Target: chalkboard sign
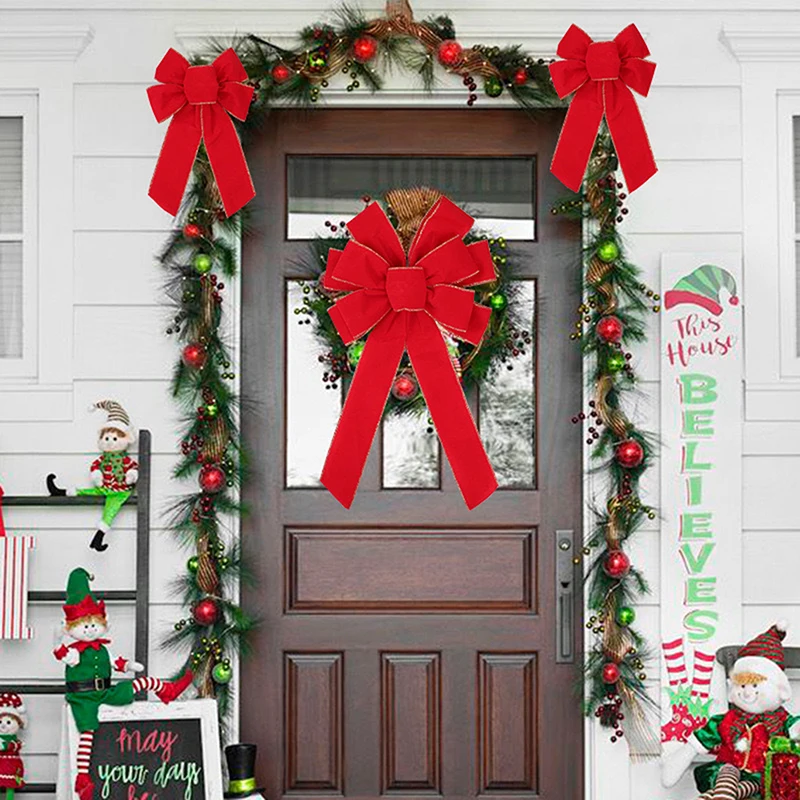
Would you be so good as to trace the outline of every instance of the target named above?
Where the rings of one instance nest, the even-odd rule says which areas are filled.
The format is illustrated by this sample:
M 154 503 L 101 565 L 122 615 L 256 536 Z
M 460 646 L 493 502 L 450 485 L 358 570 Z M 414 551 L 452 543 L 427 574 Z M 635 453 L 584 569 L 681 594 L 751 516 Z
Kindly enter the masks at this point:
M 95 735 L 89 773 L 95 785 L 94 797 L 104 800 L 219 800 L 222 796 L 222 785 L 216 704 L 212 699 L 172 703 L 168 706 L 153 702 L 137 702 L 122 708 L 101 707 L 99 728 Z M 59 785 L 59 798 L 74 798 L 71 789 L 74 782 L 74 755 L 77 744 L 77 732 L 67 709 L 69 763 L 61 771 L 68 786 Z

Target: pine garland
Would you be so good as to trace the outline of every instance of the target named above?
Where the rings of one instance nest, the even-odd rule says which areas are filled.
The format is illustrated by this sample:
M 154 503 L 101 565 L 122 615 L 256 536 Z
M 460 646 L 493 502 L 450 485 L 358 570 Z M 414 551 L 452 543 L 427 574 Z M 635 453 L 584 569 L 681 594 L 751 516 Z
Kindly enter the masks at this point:
M 612 731 L 612 742 L 626 734 L 633 755 L 651 754 L 657 741 L 647 715 L 650 700 L 644 689 L 646 646 L 632 624 L 635 614 L 630 605 L 649 590 L 645 579 L 627 560 L 624 550 L 645 519 L 655 519 L 655 511 L 641 502 L 638 485 L 653 459 L 655 440 L 626 417 L 624 401 L 638 382 L 626 347 L 646 339 L 646 313 L 658 310 L 658 296 L 640 282 L 637 268 L 627 260 L 618 227 L 628 213 L 615 176 L 617 162 L 610 136 L 604 129 L 597 141 L 581 194 L 564 201 L 552 212 L 590 221 L 595 230 L 585 247 L 585 296 L 572 337 L 582 343 L 592 382 L 591 409 L 572 418 L 575 423 L 588 420 L 587 444 L 607 487 L 606 504 L 595 512 L 594 529 L 586 539 L 588 627 L 596 635 L 583 663 L 584 709 Z M 231 356 L 223 334 L 224 282 L 237 272 L 236 252 L 230 243 L 242 234 L 242 213 L 226 220 L 206 156 L 201 149 L 194 167 L 194 181 L 161 259 L 168 276 L 167 293 L 176 311 L 169 330 L 190 348 L 175 367 L 172 392 L 184 415 L 183 458 L 175 470 L 175 478 L 204 477 L 221 468 L 225 481 L 219 492 L 201 488 L 176 503 L 173 530 L 196 550 L 178 587 L 193 617 L 179 621 L 165 645 L 191 648 L 187 661 L 198 672 L 201 696 L 219 698 L 223 717 L 229 695 L 230 659 L 244 647 L 254 623 L 231 599 L 232 586 L 244 577 L 239 550 L 226 541 L 221 520 L 240 510 L 235 497 L 241 463 L 236 398 L 228 383 L 234 376 Z M 525 52 L 521 47 L 459 46 L 451 18 L 443 15 L 416 22 L 407 0 L 388 0 L 386 16 L 371 20 L 353 6 L 340 6 L 333 24 L 315 24 L 300 31 L 298 47 L 289 50 L 252 35 L 233 43 L 256 91 L 249 116 L 239 129 L 244 140 L 258 131 L 260 121 L 272 106 L 294 103 L 307 108 L 317 103 L 335 75 L 349 76 L 348 90 L 381 91 L 386 73 L 395 68 L 418 75 L 425 91 L 433 89 L 439 68 L 462 77 L 469 107 L 477 101 L 477 80 L 490 99 L 507 94 L 526 110 L 563 105 L 553 89 L 546 60 Z M 315 293 L 309 300 L 319 335 L 328 342 L 338 365 L 348 359 L 326 316 L 326 302 Z M 321 255 L 344 240 L 320 240 L 312 246 L 311 275 L 319 274 Z M 618 341 L 595 334 L 609 319 L 622 332 Z M 478 381 L 491 372 L 491 361 L 475 359 L 471 368 Z M 226 45 L 214 43 L 192 63 L 209 63 Z M 198 609 L 208 610 L 210 600 L 218 618 L 198 620 Z

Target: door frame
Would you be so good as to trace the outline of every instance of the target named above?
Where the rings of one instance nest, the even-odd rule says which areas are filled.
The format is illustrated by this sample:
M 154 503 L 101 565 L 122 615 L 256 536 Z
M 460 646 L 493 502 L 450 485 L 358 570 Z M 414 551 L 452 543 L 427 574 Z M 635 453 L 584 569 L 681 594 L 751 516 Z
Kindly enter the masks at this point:
M 352 96 L 336 90 L 328 91 L 325 108 L 340 110 L 391 110 L 422 111 L 426 109 L 447 110 L 462 110 L 463 104 L 462 92 L 447 89 L 427 97 L 430 102 L 419 102 L 427 96 L 420 89 L 410 89 L 391 101 L 380 95 L 365 97 L 355 103 Z M 597 751 L 600 740 L 593 735 L 594 727 L 591 720 L 585 718 L 583 725 L 583 797 L 587 800 L 599 794 L 594 766 L 597 762 Z M 591 496 L 594 483 L 589 462 L 590 455 L 588 448 L 581 446 L 582 473 L 580 483 L 580 494 L 582 531 L 589 531 L 593 522 L 591 512 L 584 499 Z M 244 321 L 241 276 L 236 276 L 236 312 L 238 319 L 236 330 L 236 345 L 240 347 L 244 339 L 243 330 Z M 582 621 L 585 608 L 585 595 L 582 580 L 575 588 L 575 606 L 579 611 L 578 620 Z M 591 397 L 586 380 L 587 373 L 585 360 L 581 358 L 581 397 L 584 407 Z M 493 104 L 492 111 L 519 110 L 519 106 L 511 100 L 502 100 Z M 581 247 L 585 244 L 589 237 L 591 223 L 583 221 L 581 233 Z M 590 645 L 589 638 L 584 631 L 580 638 L 583 642 L 583 654 Z M 576 281 L 580 279 L 583 263 L 579 261 L 575 263 Z M 243 251 L 247 236 L 245 232 L 238 242 Z M 242 412 L 243 420 L 252 412 L 246 408 Z M 240 708 L 237 708 L 237 729 L 240 723 Z M 549 209 L 539 208 L 539 214 L 549 213 Z M 537 169 L 548 169 L 550 165 L 540 164 Z M 611 748 L 619 754 L 624 748 Z M 240 664 L 236 670 L 241 680 Z M 242 375 L 246 368 L 242 358 Z M 604 759 L 609 755 L 604 747 Z M 539 461 L 537 457 L 536 468 L 538 473 Z M 402 102 L 406 98 L 410 98 L 409 102 Z M 241 530 L 241 521 L 237 526 Z M 537 419 L 539 406 L 537 402 Z

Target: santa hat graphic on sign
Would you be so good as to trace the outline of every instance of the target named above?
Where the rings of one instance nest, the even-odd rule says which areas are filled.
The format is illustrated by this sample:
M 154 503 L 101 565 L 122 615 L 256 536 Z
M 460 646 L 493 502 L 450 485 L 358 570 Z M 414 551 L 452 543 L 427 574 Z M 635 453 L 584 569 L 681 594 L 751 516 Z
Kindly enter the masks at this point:
M 24 728 L 27 723 L 26 710 L 22 699 L 18 694 L 6 692 L 7 693 L 0 693 L 0 716 L 13 716 L 18 720 L 20 727 Z
M 785 622 L 777 622 L 766 631 L 752 639 L 739 650 L 736 661 L 731 672 L 732 676 L 739 673 L 753 673 L 773 681 L 786 692 L 786 700 L 791 696 L 788 678 L 785 672 L 785 663 L 784 650 L 782 642 L 785 636 L 787 627 Z
M 664 296 L 664 305 L 668 309 L 680 304 L 692 304 L 700 306 L 717 316 L 721 314 L 723 310 L 720 300 L 720 293 L 723 288 L 728 292 L 730 296 L 728 301 L 730 305 L 738 305 L 739 301 L 735 279 L 727 270 L 710 264 L 706 264 L 699 267 L 679 280 L 672 289 L 667 291 Z

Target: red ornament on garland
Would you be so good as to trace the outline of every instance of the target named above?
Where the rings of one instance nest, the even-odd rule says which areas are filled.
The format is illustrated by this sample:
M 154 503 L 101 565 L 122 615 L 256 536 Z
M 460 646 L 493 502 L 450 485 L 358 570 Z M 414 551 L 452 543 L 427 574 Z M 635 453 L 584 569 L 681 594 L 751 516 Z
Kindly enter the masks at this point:
M 226 484 L 226 476 L 224 471 L 219 467 L 215 465 L 206 465 L 201 471 L 199 477 L 199 483 L 204 492 L 211 493 L 216 493 L 222 490 Z
M 621 341 L 624 330 L 623 322 L 616 316 L 610 315 L 601 318 L 596 325 L 596 332 L 599 338 L 606 342 L 613 343 L 617 343 Z
M 185 365 L 193 369 L 201 369 L 204 365 L 206 361 L 206 351 L 204 347 L 197 343 L 190 343 L 184 347 L 182 354 L 182 359 Z
M 277 62 L 273 67 L 271 72 L 274 82 L 278 84 L 283 84 L 292 77 L 293 71 L 285 64 L 281 62 Z
M 631 566 L 630 558 L 623 550 L 615 549 L 608 552 L 603 563 L 603 569 L 606 574 L 613 579 L 620 580 L 626 576 L 630 570 Z
M 644 460 L 645 452 L 640 442 L 633 439 L 629 439 L 619 443 L 615 449 L 615 457 L 620 466 L 627 469 L 632 469 L 641 465 Z
M 620 675 L 620 670 L 618 664 L 611 662 L 604 663 L 602 670 L 602 678 L 604 683 L 609 684 L 615 684 L 619 681 Z
M 353 58 L 360 63 L 365 63 L 371 60 L 376 56 L 378 49 L 378 42 L 373 36 L 365 35 L 354 40 L 353 47 Z
M 407 373 L 402 373 L 395 378 L 391 390 L 392 395 L 397 399 L 403 401 L 407 401 L 413 399 L 419 391 L 419 386 L 414 376 Z
M 198 238 L 202 235 L 202 231 L 201 227 L 194 223 L 187 223 L 183 228 L 183 233 L 186 238 Z
M 528 82 L 529 76 L 527 70 L 523 67 L 519 67 L 515 72 L 513 78 L 514 85 L 521 86 Z
M 219 618 L 219 607 L 216 601 L 211 598 L 205 598 L 197 603 L 192 610 L 192 615 L 195 623 L 201 626 L 206 627 L 213 625 Z
M 456 66 L 462 61 L 463 55 L 463 48 L 456 40 L 445 40 L 438 45 L 437 53 L 437 57 L 439 61 L 443 66 L 451 68 Z

